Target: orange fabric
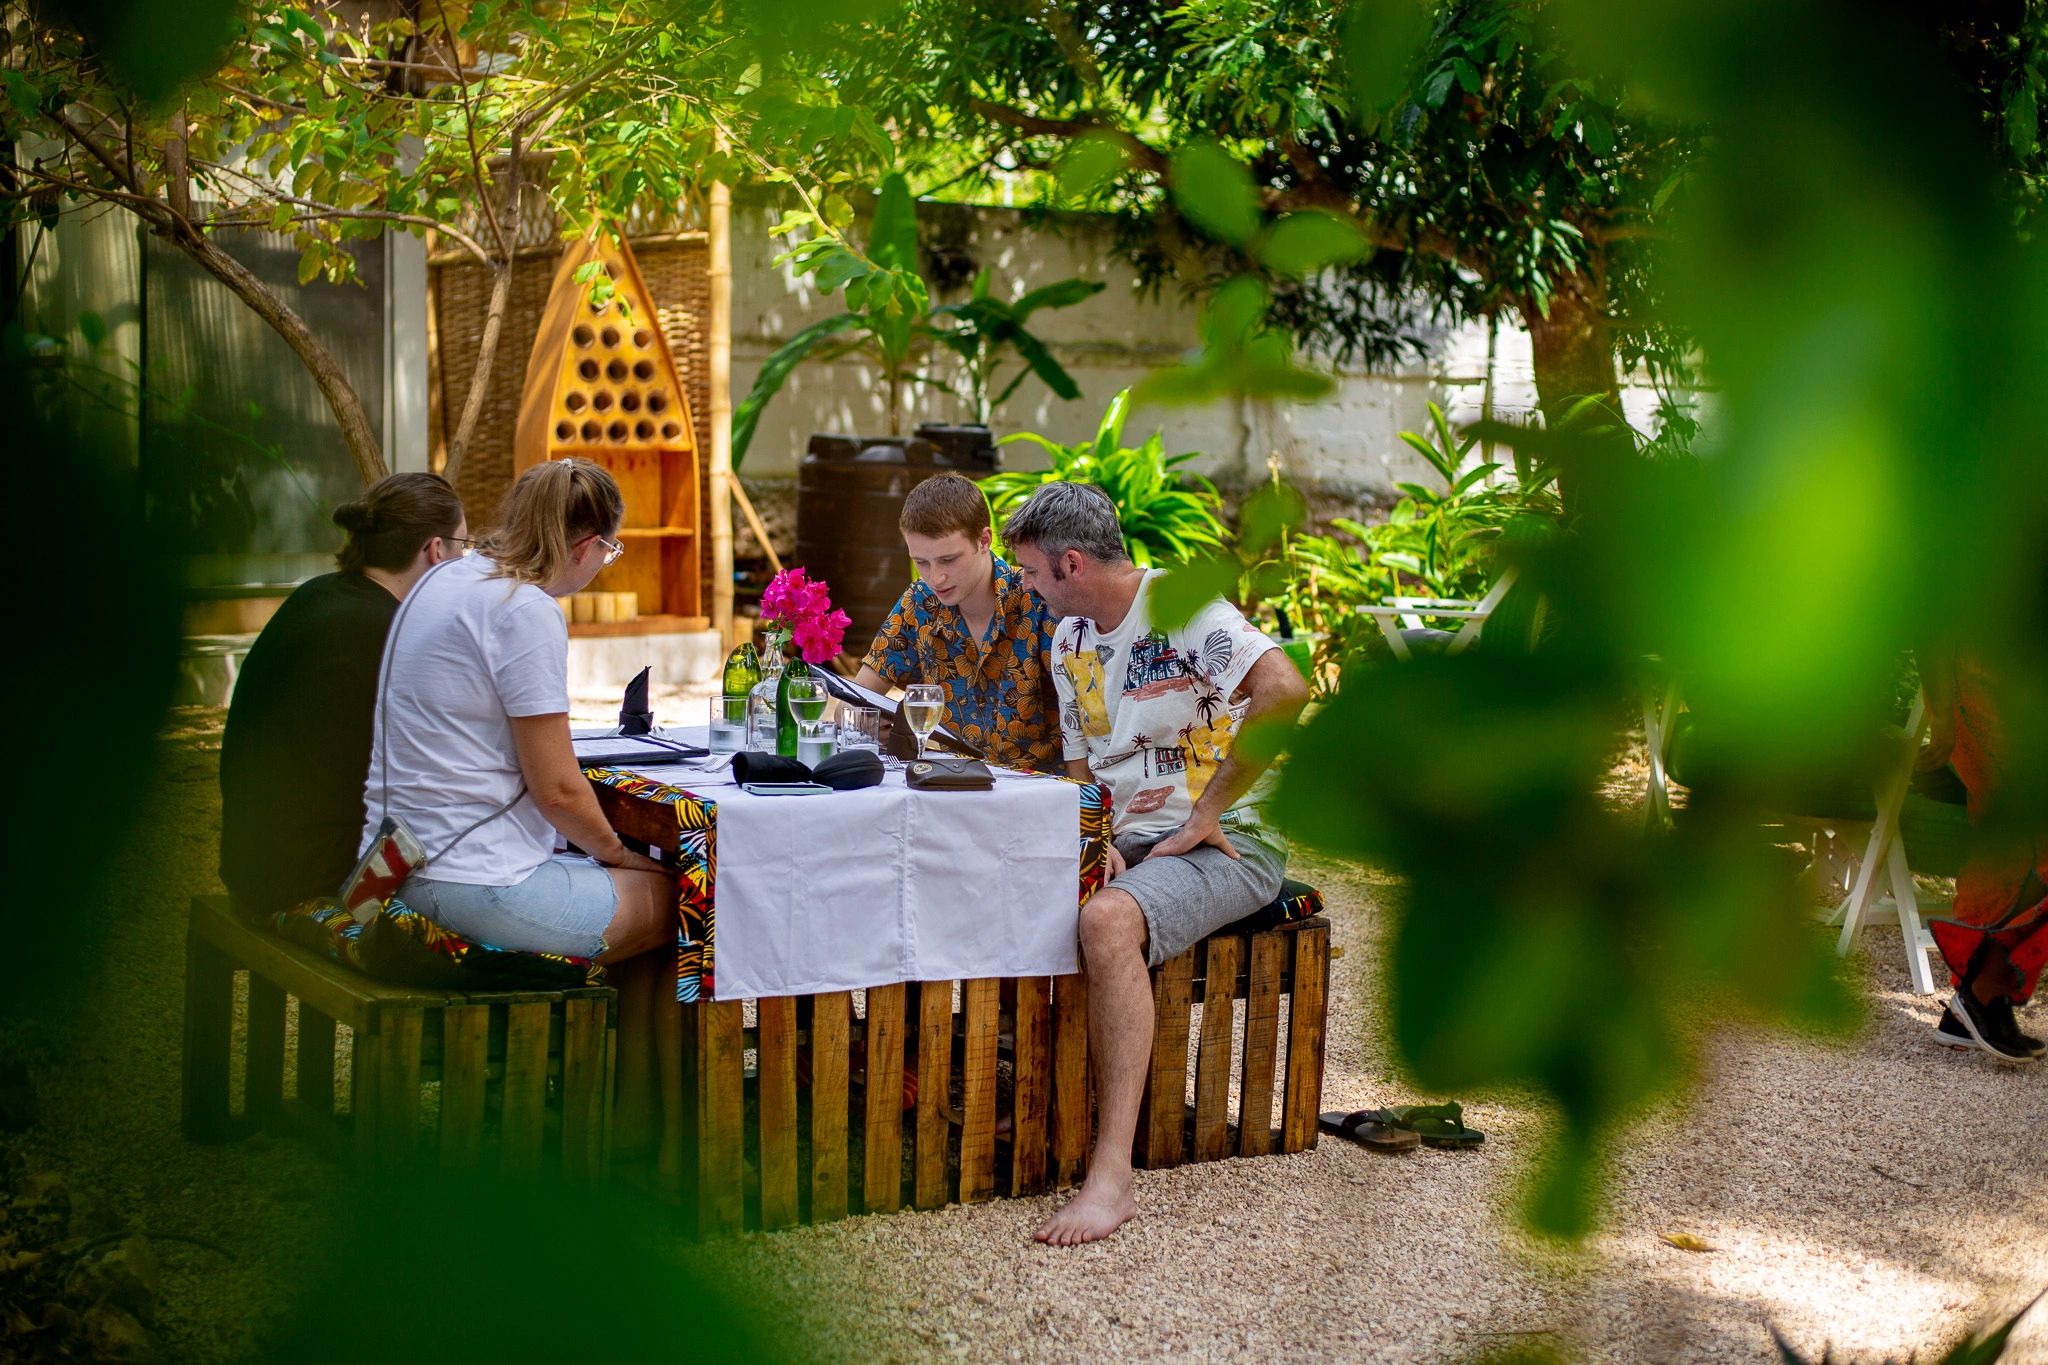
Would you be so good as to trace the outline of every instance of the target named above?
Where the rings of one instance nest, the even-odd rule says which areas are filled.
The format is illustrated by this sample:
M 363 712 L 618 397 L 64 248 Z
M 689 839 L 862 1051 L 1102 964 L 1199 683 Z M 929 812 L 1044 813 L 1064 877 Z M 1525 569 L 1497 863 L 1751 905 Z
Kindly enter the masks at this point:
M 2001 928 L 2000 940 L 2013 939 L 2009 947 L 2022 983 L 2015 1000 L 2027 1001 L 2037 985 L 2048 950 L 2048 897 L 2034 895 L 2048 879 L 2048 839 L 2038 832 L 2029 840 L 1996 848 L 1978 847 L 1957 878 L 1953 919 L 1985 929 Z M 1964 658 L 1956 666 L 1955 745 L 1949 761 L 1968 792 L 1967 809 L 1972 825 L 1981 825 L 2004 785 L 2005 736 L 1989 677 L 1972 661 Z

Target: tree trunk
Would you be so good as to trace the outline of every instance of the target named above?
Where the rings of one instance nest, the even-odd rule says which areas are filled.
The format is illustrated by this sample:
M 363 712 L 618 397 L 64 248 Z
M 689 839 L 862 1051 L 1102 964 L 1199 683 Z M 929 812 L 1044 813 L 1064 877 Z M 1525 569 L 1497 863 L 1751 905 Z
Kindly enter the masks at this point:
M 508 261 L 497 265 L 480 342 L 476 364 L 455 433 L 449 441 L 443 475 L 452 486 L 457 486 L 466 452 L 477 427 L 491 379 L 503 321 L 508 308 L 513 276 L 512 262 Z
M 493 221 L 502 258 L 497 263 L 476 365 L 456 431 L 449 443 L 443 475 L 451 485 L 457 487 L 464 459 L 478 423 L 491 379 L 502 326 L 509 302 L 517 255 L 524 148 L 522 134 L 515 130 L 511 138 L 505 213 Z M 488 186 L 478 185 L 479 194 L 488 194 Z
M 380 439 L 336 358 L 285 300 L 216 244 L 183 220 L 173 220 L 164 230 L 169 240 L 230 290 L 284 338 L 314 378 L 337 421 L 343 439 L 366 487 L 388 474 Z
M 1590 396 L 1600 399 L 1619 421 L 1621 410 L 1614 340 L 1603 291 L 1595 279 L 1581 275 L 1560 282 L 1545 314 L 1526 304 L 1521 311 L 1532 338 L 1532 360 L 1539 405 L 1546 427 L 1557 428 L 1576 403 Z M 1579 512 L 1583 458 L 1560 463 L 1557 488 L 1567 515 Z
M 1545 315 L 1529 303 L 1520 309 L 1532 340 L 1533 365 L 1539 405 L 1547 424 L 1556 425 L 1579 399 L 1592 396 L 1604 399 L 1619 413 L 1619 387 L 1613 333 L 1607 313 L 1604 290 L 1595 279 L 1583 274 L 1560 281 Z

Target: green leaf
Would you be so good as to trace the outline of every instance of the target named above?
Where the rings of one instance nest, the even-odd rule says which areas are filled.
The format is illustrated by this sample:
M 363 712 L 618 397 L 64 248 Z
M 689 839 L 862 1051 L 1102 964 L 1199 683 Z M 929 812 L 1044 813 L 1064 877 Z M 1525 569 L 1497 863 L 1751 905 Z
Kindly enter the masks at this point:
M 2031 81 L 2021 80 L 2005 105 L 2005 128 L 2008 144 L 2015 156 L 2024 161 L 2033 157 L 2039 141 L 2040 121 L 2037 95 Z
M 1298 278 L 1306 277 L 1332 265 L 1353 263 L 1369 255 L 1369 244 L 1355 225 L 1318 210 L 1290 213 L 1276 222 L 1265 236 L 1256 253 L 1261 262 L 1278 273 Z
M 842 194 L 834 192 L 826 195 L 820 203 L 820 215 L 825 223 L 833 229 L 843 230 L 852 224 L 855 215 L 853 207 L 848 199 Z M 778 228 L 778 233 L 784 229 Z
M 303 286 L 311 283 L 321 270 L 323 253 L 321 247 L 317 243 L 307 245 L 302 251 L 297 266 L 296 276 L 298 284 Z
M 1172 198 L 1184 216 L 1208 234 L 1234 245 L 1243 243 L 1258 227 L 1262 218 L 1257 192 L 1246 168 L 1213 141 L 1201 140 L 1189 144 L 1174 156 L 1171 166 Z
M 1042 308 L 1063 308 L 1075 305 L 1107 288 L 1104 282 L 1072 278 L 1053 283 L 1028 292 L 1010 306 L 1011 313 L 1020 322 Z
M 869 255 L 878 266 L 915 273 L 917 266 L 917 231 L 914 202 L 904 175 L 892 172 L 883 181 L 878 194 L 870 241 Z
M 1615 144 L 1614 130 L 1606 116 L 1588 108 L 1580 114 L 1579 124 L 1583 141 L 1588 149 L 1598 156 L 1605 157 L 1612 154 Z
M 1263 487 L 1243 504 L 1239 517 L 1239 543 L 1247 553 L 1260 554 L 1279 543 L 1285 534 L 1298 528 L 1306 522 L 1307 506 L 1300 492 L 1286 483 L 1272 483 Z
M 104 319 L 96 312 L 88 310 L 78 314 L 77 325 L 80 333 L 88 347 L 97 348 L 106 338 L 108 329 Z
M 1360 111 L 1385 109 L 1403 94 L 1409 69 L 1428 34 L 1428 11 L 1418 0 L 1352 0 L 1345 10 L 1340 38 L 1355 105 Z
M 1236 586 L 1240 570 L 1237 557 L 1227 554 L 1211 554 L 1194 559 L 1168 571 L 1165 576 L 1155 582 L 1149 592 L 1150 623 L 1161 630 L 1173 630 L 1185 625 L 1204 607 Z
M 1120 141 L 1104 133 L 1091 132 L 1074 141 L 1059 161 L 1057 173 L 1061 190 L 1067 195 L 1080 200 L 1092 197 L 1123 172 L 1129 164 L 1129 153 Z
M 738 470 L 754 435 L 762 412 L 780 389 L 790 373 L 822 342 L 832 336 L 862 327 L 864 321 L 857 315 L 845 313 L 816 322 L 798 332 L 768 357 L 747 397 L 734 409 L 731 430 L 732 469 Z

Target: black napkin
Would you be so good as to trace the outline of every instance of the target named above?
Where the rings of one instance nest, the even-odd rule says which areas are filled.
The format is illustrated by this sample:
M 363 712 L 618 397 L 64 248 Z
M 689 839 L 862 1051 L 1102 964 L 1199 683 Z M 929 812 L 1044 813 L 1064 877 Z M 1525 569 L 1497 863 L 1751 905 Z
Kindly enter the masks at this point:
M 624 735 L 643 735 L 651 732 L 654 724 L 649 697 L 649 683 L 651 667 L 644 667 L 626 686 L 619 718 L 620 733 Z
M 817 765 L 812 779 L 841 792 L 879 785 L 883 778 L 884 766 L 878 753 L 866 750 L 846 750 L 831 755 Z
M 813 769 L 794 758 L 760 751 L 747 751 L 736 754 L 731 761 L 732 770 L 740 783 L 799 783 L 813 781 Z

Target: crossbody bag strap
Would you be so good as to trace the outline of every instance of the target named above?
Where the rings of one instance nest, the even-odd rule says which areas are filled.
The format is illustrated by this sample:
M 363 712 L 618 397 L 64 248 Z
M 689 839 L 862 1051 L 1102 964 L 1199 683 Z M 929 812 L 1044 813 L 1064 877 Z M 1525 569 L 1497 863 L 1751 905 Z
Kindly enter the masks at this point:
M 396 643 L 402 623 L 429 578 L 460 561 L 451 559 L 429 569 L 402 601 L 387 634 L 384 655 L 381 662 L 377 721 L 380 728 L 380 803 L 384 820 L 390 818 L 389 785 L 389 721 L 388 696 Z M 522 780 L 514 796 L 458 833 L 438 850 L 428 855 L 421 866 L 431 864 L 444 856 L 463 839 L 484 825 L 508 813 L 527 795 L 527 784 Z

